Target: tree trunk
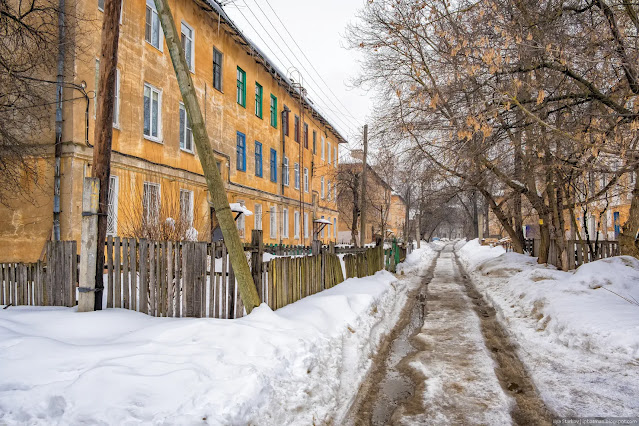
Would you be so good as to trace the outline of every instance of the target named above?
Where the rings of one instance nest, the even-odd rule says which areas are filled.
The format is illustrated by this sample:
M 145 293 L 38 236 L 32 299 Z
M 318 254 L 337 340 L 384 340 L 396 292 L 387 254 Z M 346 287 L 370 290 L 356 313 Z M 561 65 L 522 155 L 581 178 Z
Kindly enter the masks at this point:
M 102 310 L 104 261 L 104 252 L 107 227 L 108 203 L 114 107 L 114 96 L 119 37 L 119 27 L 121 8 L 121 0 L 105 0 L 101 38 L 101 52 L 99 76 L 99 84 L 96 117 L 93 155 L 92 176 L 100 180 L 98 213 L 95 288 L 95 299 L 94 306 L 95 310 Z
M 637 245 L 637 233 L 639 230 L 639 179 L 635 179 L 635 185 L 632 192 L 632 199 L 628 219 L 624 224 L 621 232 L 619 236 L 619 240 L 620 254 L 632 256 L 639 258 L 639 248 Z
M 197 98 L 190 71 L 187 65 L 184 52 L 179 37 L 167 0 L 154 0 L 162 26 L 182 97 L 191 125 L 197 151 L 206 180 L 208 189 L 225 242 L 228 249 L 229 257 L 238 283 L 239 291 L 247 313 L 260 304 L 257 292 L 233 216 L 230 209 L 226 192 L 220 173 L 217 168 L 216 161 Z

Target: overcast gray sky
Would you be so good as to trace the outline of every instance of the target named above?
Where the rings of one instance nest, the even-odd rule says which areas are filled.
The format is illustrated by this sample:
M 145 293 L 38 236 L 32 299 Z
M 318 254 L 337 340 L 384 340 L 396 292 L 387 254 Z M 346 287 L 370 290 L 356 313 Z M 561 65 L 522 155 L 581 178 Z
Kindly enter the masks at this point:
M 347 24 L 356 20 L 356 13 L 364 4 L 364 0 L 323 0 L 319 1 L 281 0 L 235 0 L 231 2 L 225 1 L 224 9 L 246 35 L 256 44 L 285 72 L 293 66 L 302 74 L 304 86 L 307 90 L 309 99 L 322 111 L 351 143 L 360 140 L 361 127 L 365 122 L 372 106 L 371 99 L 372 95 L 358 88 L 350 87 L 349 80 L 358 74 L 358 53 L 345 48 L 346 44 L 344 37 Z M 293 38 L 302 51 L 293 43 Z

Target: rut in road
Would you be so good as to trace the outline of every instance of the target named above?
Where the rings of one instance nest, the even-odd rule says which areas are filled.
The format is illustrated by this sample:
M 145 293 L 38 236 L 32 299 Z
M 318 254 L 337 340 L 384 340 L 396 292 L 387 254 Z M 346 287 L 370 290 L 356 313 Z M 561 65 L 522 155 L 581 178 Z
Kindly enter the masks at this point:
M 396 424 L 400 425 L 427 424 L 550 424 L 550 415 L 542 403 L 507 337 L 494 316 L 494 311 L 487 306 L 465 275 L 454 254 L 450 243 L 442 251 L 431 268 L 432 275 L 426 278 L 405 310 L 401 321 L 389 337 L 385 350 L 378 354 L 375 366 L 364 384 L 347 420 L 346 424 L 365 425 Z M 420 301 L 425 297 L 426 305 L 423 310 Z

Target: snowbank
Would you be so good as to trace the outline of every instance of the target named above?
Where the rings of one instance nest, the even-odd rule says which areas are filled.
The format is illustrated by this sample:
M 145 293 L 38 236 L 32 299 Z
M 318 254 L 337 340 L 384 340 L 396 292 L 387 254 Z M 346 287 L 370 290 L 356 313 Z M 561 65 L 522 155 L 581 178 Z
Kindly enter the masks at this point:
M 138 423 L 192 424 L 200 422 L 211 424 L 254 424 L 269 425 L 330 423 L 344 414 L 371 364 L 371 358 L 384 335 L 393 327 L 412 284 L 410 279 L 398 280 L 385 270 L 371 277 L 350 279 L 331 289 L 306 298 L 274 312 L 264 304 L 245 317 L 236 320 L 156 318 L 122 309 L 79 314 L 73 308 L 13 307 L 0 312 L 0 423 L 59 424 L 100 423 L 115 424 Z
M 460 248 L 460 257 L 476 285 L 498 312 L 498 318 L 519 345 L 519 355 L 529 370 L 546 403 L 560 415 L 594 416 L 599 415 L 639 415 L 639 399 L 635 398 L 639 390 L 639 305 L 632 302 L 639 301 L 639 260 L 624 256 L 605 259 L 583 265 L 575 271 L 565 272 L 543 265 L 538 265 L 535 258 L 514 253 L 505 253 L 501 247 L 480 246 L 476 239 Z
M 409 254 L 407 256 L 404 262 L 397 265 L 396 269 L 397 273 L 401 275 L 413 272 L 418 272 L 425 268 L 429 267 L 432 259 L 435 255 L 435 251 L 426 243 L 422 243 L 420 249 L 415 249 Z

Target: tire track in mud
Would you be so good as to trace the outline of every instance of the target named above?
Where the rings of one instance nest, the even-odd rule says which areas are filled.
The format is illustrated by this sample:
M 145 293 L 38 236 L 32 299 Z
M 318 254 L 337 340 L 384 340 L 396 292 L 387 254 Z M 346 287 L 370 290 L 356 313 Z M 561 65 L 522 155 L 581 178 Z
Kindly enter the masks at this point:
M 344 420 L 343 425 L 382 425 L 389 424 L 392 414 L 401 403 L 412 396 L 415 388 L 415 379 L 411 377 L 411 370 L 402 365 L 407 358 L 418 350 L 412 344 L 414 338 L 419 332 L 424 319 L 427 288 L 428 283 L 432 280 L 436 263 L 442 251 L 438 251 L 425 275 L 421 276 L 422 281 L 419 287 L 412 291 L 407 298 L 407 302 L 395 327 L 385 339 L 373 360 L 373 366 L 360 388 L 357 396 Z

